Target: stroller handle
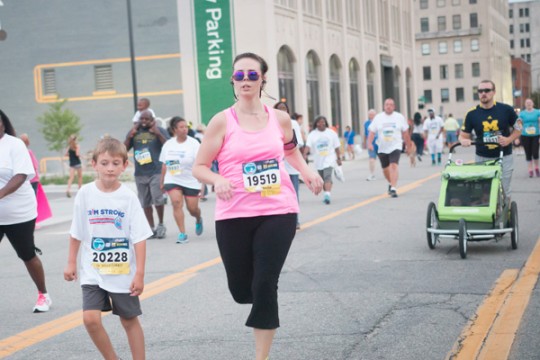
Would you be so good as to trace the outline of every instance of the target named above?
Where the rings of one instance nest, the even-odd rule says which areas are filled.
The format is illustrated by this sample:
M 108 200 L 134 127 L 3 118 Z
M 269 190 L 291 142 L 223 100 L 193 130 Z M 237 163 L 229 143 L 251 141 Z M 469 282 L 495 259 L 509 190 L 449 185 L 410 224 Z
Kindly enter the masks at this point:
M 453 150 L 457 147 L 462 146 L 460 142 L 458 142 L 456 143 L 450 147 L 449 152 L 448 161 L 451 161 L 452 157 L 452 154 L 456 152 Z M 489 145 L 495 145 L 500 148 L 499 159 L 502 160 L 504 155 L 503 152 L 503 147 L 498 143 L 489 143 Z M 471 145 L 477 145 L 478 143 L 474 141 L 471 141 Z

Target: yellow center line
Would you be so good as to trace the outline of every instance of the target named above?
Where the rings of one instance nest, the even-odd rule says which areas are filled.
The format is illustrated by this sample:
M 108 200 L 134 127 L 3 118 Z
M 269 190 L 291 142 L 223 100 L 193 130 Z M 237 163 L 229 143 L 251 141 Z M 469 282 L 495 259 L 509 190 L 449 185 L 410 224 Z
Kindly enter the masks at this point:
M 0 340 L 0 359 L 1 359 L 23 349 L 31 346 L 77 327 L 83 325 L 82 315 L 82 311 L 76 311 L 72 313 L 35 327 L 24 331 L 10 337 Z M 213 266 L 222 262 L 221 258 L 219 257 L 197 265 L 178 273 L 172 274 L 145 285 L 144 293 L 140 296 L 141 301 L 147 299 L 184 283 L 196 276 L 199 271 Z M 349 212 L 372 203 L 388 197 L 386 194 L 381 194 L 314 220 L 303 224 L 301 229 L 305 229 L 339 216 L 344 213 Z M 426 182 L 432 179 L 440 176 L 440 172 L 429 176 L 406 185 L 398 189 L 400 193 L 405 193 L 414 189 Z M 102 315 L 105 316 L 110 313 L 106 313 Z
M 540 238 L 539 238 L 523 269 L 519 272 L 517 269 L 507 270 L 499 277 L 493 291 L 489 293 L 469 324 L 464 330 L 446 359 L 459 360 L 469 360 L 473 359 L 484 360 L 506 360 L 509 354 L 523 316 L 529 302 L 536 283 L 540 274 Z

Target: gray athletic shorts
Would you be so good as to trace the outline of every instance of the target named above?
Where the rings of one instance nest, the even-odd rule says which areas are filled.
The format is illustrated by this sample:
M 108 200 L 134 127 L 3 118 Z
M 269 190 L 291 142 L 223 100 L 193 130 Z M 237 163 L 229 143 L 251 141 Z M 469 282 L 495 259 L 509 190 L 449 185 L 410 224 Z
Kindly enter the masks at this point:
M 333 183 L 332 179 L 333 167 L 328 167 L 321 170 L 318 170 L 319 175 L 321 176 L 325 184 L 326 183 Z
M 127 293 L 112 293 L 105 290 L 96 285 L 82 285 L 83 301 L 83 311 L 90 310 L 98 310 L 104 312 L 112 311 L 113 314 L 125 319 L 129 319 L 138 316 L 142 314 L 139 297 L 137 296 L 132 296 Z
M 143 208 L 151 207 L 152 205 L 156 206 L 165 205 L 165 198 L 161 190 L 160 186 L 161 174 L 156 174 L 151 176 L 136 176 L 135 179 L 138 195 L 139 200 Z

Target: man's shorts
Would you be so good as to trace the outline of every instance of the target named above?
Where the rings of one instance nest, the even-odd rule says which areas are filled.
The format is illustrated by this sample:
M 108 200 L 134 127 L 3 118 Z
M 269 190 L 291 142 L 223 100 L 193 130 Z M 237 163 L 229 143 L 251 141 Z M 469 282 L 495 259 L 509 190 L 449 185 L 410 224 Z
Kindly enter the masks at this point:
M 26 222 L 8 225 L 0 225 L 0 242 L 5 234 L 15 250 L 19 258 L 25 262 L 31 260 L 36 256 L 36 252 L 34 240 L 35 219 Z
M 379 161 L 380 159 L 381 166 L 383 169 L 388 167 L 391 163 L 399 164 L 400 154 L 401 156 L 401 150 L 395 150 L 388 154 L 382 153 L 378 153 Z
M 168 193 L 172 190 L 180 190 L 185 197 L 198 197 L 200 194 L 200 189 L 195 189 L 189 188 L 176 184 L 164 184 L 164 188 Z
M 457 142 L 457 132 L 455 131 L 447 131 L 446 134 L 446 142 L 449 143 L 453 143 Z
M 333 183 L 332 178 L 333 169 L 332 167 L 328 167 L 321 170 L 318 170 L 319 175 L 321 176 L 324 182 L 324 183 L 328 183 L 332 184 Z
M 156 206 L 165 205 L 165 198 L 160 188 L 161 174 L 155 174 L 151 176 L 135 176 L 135 180 L 137 188 L 138 196 L 140 203 L 143 208 L 151 207 L 152 205 Z
M 81 285 L 83 296 L 83 311 L 92 310 L 98 310 L 102 312 L 107 312 L 112 310 L 112 313 L 125 319 L 130 319 L 142 314 L 139 297 L 137 296 L 132 296 L 128 293 L 112 293 L 105 290 L 96 285 Z

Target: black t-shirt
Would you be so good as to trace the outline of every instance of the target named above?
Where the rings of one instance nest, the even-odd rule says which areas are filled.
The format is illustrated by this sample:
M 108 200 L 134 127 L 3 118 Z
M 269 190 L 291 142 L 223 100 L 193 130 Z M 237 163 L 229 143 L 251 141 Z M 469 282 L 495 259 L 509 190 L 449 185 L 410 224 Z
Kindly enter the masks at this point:
M 498 143 L 498 134 L 507 137 L 511 134 L 510 130 L 514 125 L 518 117 L 515 111 L 511 106 L 501 103 L 496 103 L 489 109 L 485 109 L 478 105 L 467 113 L 461 129 L 464 132 L 469 134 L 474 130 L 476 137 L 476 154 L 480 156 L 492 158 L 499 157 L 499 147 L 494 145 L 489 145 L 489 143 Z M 503 148 L 503 154 L 508 155 L 512 153 L 512 146 L 511 144 Z
M 163 145 L 156 135 L 141 127 L 130 141 L 134 151 L 135 176 L 149 176 L 161 173 L 162 164 L 159 160 L 160 153 Z M 157 127 L 166 140 L 169 138 L 168 134 L 162 127 Z

